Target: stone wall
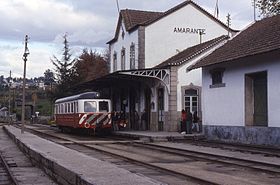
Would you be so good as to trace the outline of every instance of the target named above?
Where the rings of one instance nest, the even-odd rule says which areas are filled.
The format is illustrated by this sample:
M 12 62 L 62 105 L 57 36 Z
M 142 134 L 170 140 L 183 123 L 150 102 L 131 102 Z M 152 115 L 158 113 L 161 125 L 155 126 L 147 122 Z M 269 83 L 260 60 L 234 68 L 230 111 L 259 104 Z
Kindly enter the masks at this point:
M 226 142 L 230 142 L 244 144 L 257 145 L 270 146 L 280 148 L 280 128 L 274 127 L 252 127 L 230 126 L 211 126 L 208 125 L 204 126 L 204 131 L 207 139 L 210 140 Z

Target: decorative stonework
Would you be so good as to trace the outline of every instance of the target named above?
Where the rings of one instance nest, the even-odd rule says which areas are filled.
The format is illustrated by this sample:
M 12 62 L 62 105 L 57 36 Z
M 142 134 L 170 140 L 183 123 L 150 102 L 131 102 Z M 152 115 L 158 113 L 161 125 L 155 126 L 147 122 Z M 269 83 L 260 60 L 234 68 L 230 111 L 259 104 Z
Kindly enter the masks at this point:
M 138 68 L 140 69 L 144 69 L 145 67 L 145 27 L 141 26 L 138 29 L 138 42 L 139 46 L 138 55 Z

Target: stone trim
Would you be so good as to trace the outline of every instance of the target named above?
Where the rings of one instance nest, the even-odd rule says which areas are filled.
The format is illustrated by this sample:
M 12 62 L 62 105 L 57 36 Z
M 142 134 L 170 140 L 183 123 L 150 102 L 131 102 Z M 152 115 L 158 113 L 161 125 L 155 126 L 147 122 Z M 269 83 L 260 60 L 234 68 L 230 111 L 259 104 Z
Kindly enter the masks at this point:
M 170 93 L 168 97 L 168 110 L 169 118 L 167 123 L 168 125 L 165 131 L 177 131 L 177 120 L 178 122 L 177 114 L 177 90 L 178 72 L 178 68 L 174 66 L 170 68 L 170 77 L 171 75 L 170 82 Z M 174 98 L 175 96 L 176 98 Z
M 140 26 L 138 29 L 138 47 L 139 45 L 138 50 L 138 69 L 144 69 L 145 67 L 145 28 L 144 26 Z

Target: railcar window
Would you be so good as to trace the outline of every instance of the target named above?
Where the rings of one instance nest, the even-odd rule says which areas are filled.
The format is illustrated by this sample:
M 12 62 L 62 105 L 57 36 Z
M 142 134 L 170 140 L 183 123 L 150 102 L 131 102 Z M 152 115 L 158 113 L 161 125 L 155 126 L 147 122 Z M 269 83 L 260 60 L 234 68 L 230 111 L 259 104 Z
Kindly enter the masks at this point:
M 68 103 L 68 113 L 70 113 L 71 112 L 70 103 Z
M 85 101 L 84 104 L 84 112 L 96 112 L 97 108 L 97 105 L 95 101 Z
M 99 112 L 108 112 L 109 110 L 109 105 L 107 101 L 100 101 L 99 104 Z
M 71 113 L 74 113 L 74 103 L 71 103 Z
M 77 114 L 78 110 L 78 102 L 75 102 L 76 110 L 75 108 Z

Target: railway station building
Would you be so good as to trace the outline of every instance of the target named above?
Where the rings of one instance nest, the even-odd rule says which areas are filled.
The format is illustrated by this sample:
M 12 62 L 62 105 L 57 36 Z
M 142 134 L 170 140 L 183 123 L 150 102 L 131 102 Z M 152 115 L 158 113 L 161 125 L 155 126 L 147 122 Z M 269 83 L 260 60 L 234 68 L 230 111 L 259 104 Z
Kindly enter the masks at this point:
M 203 123 L 205 127 L 205 133 L 209 139 L 226 141 L 249 144 L 261 145 L 280 146 L 280 118 L 279 114 L 280 110 L 280 87 L 279 83 L 280 75 L 279 71 L 280 67 L 280 15 L 275 16 L 258 21 L 242 31 L 222 46 L 195 64 L 192 69 L 202 68 L 203 119 Z M 214 104 L 216 108 L 212 108 Z
M 190 71 L 186 70 L 189 66 L 194 65 L 197 61 L 206 56 L 222 45 L 226 40 L 234 35 L 238 31 L 233 30 L 220 21 L 201 7 L 192 1 L 188 0 L 164 12 L 156 12 L 126 9 L 120 11 L 115 33 L 112 39 L 108 42 L 110 53 L 110 74 L 104 77 L 85 84 L 83 85 L 101 88 L 102 87 L 107 87 L 113 106 L 113 111 L 124 111 L 129 123 L 128 128 L 134 130 L 169 131 L 178 131 L 181 110 L 188 108 L 192 111 L 197 111 L 201 117 L 203 115 L 201 103 L 202 83 L 202 73 L 201 69 L 197 69 Z M 146 111 L 147 122 L 141 124 L 141 116 Z

